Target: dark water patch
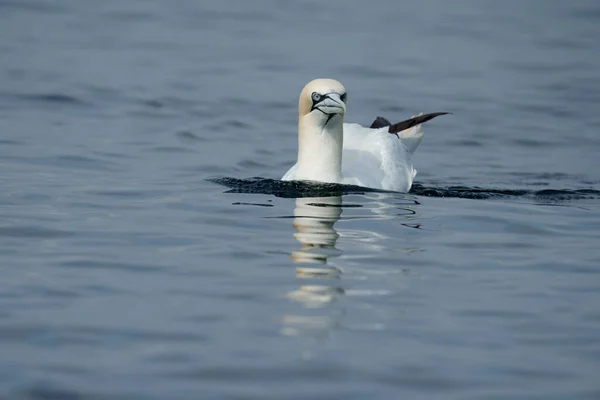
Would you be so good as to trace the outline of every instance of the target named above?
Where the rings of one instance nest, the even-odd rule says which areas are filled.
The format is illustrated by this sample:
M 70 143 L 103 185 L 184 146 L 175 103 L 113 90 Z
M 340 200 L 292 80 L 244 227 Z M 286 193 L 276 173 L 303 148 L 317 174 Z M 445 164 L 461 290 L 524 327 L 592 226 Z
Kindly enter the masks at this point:
M 150 149 L 150 151 L 160 153 L 191 153 L 192 151 L 187 148 L 178 146 L 158 146 Z
M 99 397 L 90 397 L 86 394 L 65 388 L 51 387 L 37 384 L 33 387 L 14 393 L 15 399 L 40 400 L 78 400 L 98 398 Z
M 552 369 L 542 367 L 538 368 L 512 367 L 492 367 L 491 369 L 498 374 L 514 378 L 522 378 L 530 380 L 538 380 L 542 381 L 551 380 L 565 380 L 570 378 L 574 375 L 571 372 L 559 371 Z
M 158 98 L 151 98 L 139 99 L 138 103 L 143 106 L 154 109 L 169 108 L 176 109 L 189 108 L 197 105 L 196 101 L 192 101 L 187 99 L 176 96 L 166 96 Z
M 146 22 L 155 21 L 158 17 L 156 13 L 139 11 L 134 11 L 128 10 L 126 11 L 110 11 L 103 14 L 103 17 L 111 21 L 117 21 L 129 23 Z
M 447 197 L 477 199 L 507 198 L 512 197 L 522 197 L 541 201 L 556 202 L 573 200 L 594 199 L 600 198 L 600 190 L 591 189 L 563 190 L 546 189 L 537 191 L 517 189 L 488 189 L 476 187 L 451 186 L 446 188 L 442 187 L 429 187 L 419 184 L 413 184 L 410 193 L 420 196 L 433 197 Z
M 564 108 L 556 105 L 545 104 L 535 103 L 521 103 L 512 101 L 505 104 L 511 107 L 511 108 L 530 113 L 544 115 L 550 117 L 564 118 L 575 117 L 575 113 Z M 522 138 L 518 138 L 514 140 L 524 139 Z
M 533 198 L 537 200 L 557 201 L 579 200 L 584 199 L 595 199 L 600 198 L 600 190 L 589 189 L 569 190 L 565 190 L 546 189 L 533 192 Z
M 1 97 L 11 101 L 22 102 L 30 104 L 33 103 L 54 106 L 75 106 L 79 107 L 91 105 L 88 102 L 75 96 L 62 93 L 2 93 Z
M 179 131 L 175 133 L 175 135 L 180 141 L 187 142 L 203 142 L 207 141 L 207 139 L 189 131 Z
M 127 293 L 122 290 L 115 287 L 111 287 L 106 285 L 99 284 L 95 284 L 86 284 L 79 287 L 77 289 L 87 294 L 101 296 L 107 296 L 122 295 Z
M 80 292 L 72 290 L 53 287 L 49 287 L 40 285 L 21 285 L 23 292 L 32 297 L 32 298 L 37 297 L 46 300 L 53 300 L 81 298 L 85 295 Z
M 246 205 L 264 207 L 274 207 L 273 204 L 265 204 L 257 203 L 239 202 L 235 202 L 231 204 L 234 205 Z
M 8 139 L 0 139 L 0 145 L 12 145 L 10 146 L 16 145 L 16 146 L 20 145 L 24 145 L 26 143 L 22 142 Z
M 173 371 L 170 375 L 174 378 L 179 379 L 183 379 L 219 381 L 227 382 L 233 380 L 237 382 L 249 381 L 251 382 L 269 377 L 281 381 L 294 381 L 300 376 L 316 381 L 328 382 L 332 379 L 340 379 L 346 377 L 351 370 L 338 366 L 328 368 L 314 366 L 310 368 L 284 368 L 264 367 L 246 368 L 242 366 L 227 365 L 225 366 L 218 366 L 204 367 Z
M 565 181 L 574 182 L 583 180 L 578 176 L 560 172 L 548 172 L 536 173 L 516 171 L 517 172 L 504 172 L 503 174 L 517 177 L 521 180 L 528 179 L 540 181 Z
M 248 129 L 253 128 L 253 125 L 250 124 L 246 122 L 234 119 L 230 119 L 228 120 L 222 121 L 208 125 L 209 128 L 212 129 L 219 130 L 225 128 Z
M 208 179 L 208 181 L 231 188 L 225 193 L 241 193 L 270 194 L 278 197 L 287 198 L 316 197 L 323 197 L 340 196 L 350 194 L 362 194 L 370 192 L 382 192 L 381 190 L 371 189 L 353 185 L 343 185 L 331 183 L 326 183 L 295 181 L 282 181 L 257 177 L 248 179 L 224 178 Z
M 192 177 L 196 177 L 200 174 L 208 174 L 217 175 L 226 174 L 227 172 L 231 172 L 231 167 L 227 165 L 222 166 L 209 164 L 205 164 L 198 166 L 187 166 L 178 168 L 179 174 L 178 172 L 177 177 L 187 178 Z
M 123 91 L 117 88 L 108 86 L 100 86 L 100 82 L 89 83 L 80 83 L 77 87 L 85 91 L 87 95 L 93 98 L 99 98 L 105 100 L 117 101 L 123 99 L 125 94 Z
M 299 366 L 293 366 L 286 368 L 262 367 L 249 368 L 242 366 L 227 365 L 175 370 L 170 375 L 173 379 L 190 380 L 198 380 L 224 383 L 233 380 L 237 382 L 254 382 L 263 380 L 267 377 L 282 382 L 291 383 L 299 379 L 310 382 L 314 385 L 318 383 L 328 383 L 343 380 L 359 381 L 364 380 L 374 381 L 395 387 L 409 388 L 420 391 L 424 390 L 431 393 L 445 392 L 468 386 L 464 381 L 451 380 L 438 375 L 429 369 L 404 367 L 390 373 L 382 374 L 360 368 L 355 368 L 332 364 L 325 365 Z M 365 396 L 356 397 L 345 395 L 340 397 L 350 399 L 357 398 L 364 398 Z M 475 384 L 469 383 L 468 388 L 474 388 Z
M 150 108 L 159 109 L 164 107 L 165 105 L 164 103 L 159 100 L 155 99 L 148 99 L 144 100 L 141 100 L 140 103 L 141 105 L 146 106 Z
M 91 191 L 87 193 L 103 196 L 119 198 L 144 199 L 152 197 L 156 195 L 164 195 L 169 192 L 164 192 L 158 193 L 154 191 L 148 191 L 126 190 L 107 190 L 105 191 Z
M 55 13 L 64 11 L 65 7 L 45 1 L 36 1 L 14 0 L 2 0 L 0 3 L 0 10 L 11 11 L 35 11 L 39 12 L 48 13 L 52 12 Z
M 58 230 L 41 228 L 37 227 L 19 226 L 13 227 L 0 227 L 0 237 L 25 238 L 36 238 L 49 239 L 67 237 L 72 235 L 72 233 L 64 231 Z
M 529 192 L 525 190 L 514 190 L 492 189 L 486 189 L 474 187 L 452 186 L 444 188 L 445 187 L 430 187 L 419 184 L 413 184 L 409 193 L 420 196 L 431 197 L 448 197 L 457 198 L 480 199 L 484 199 L 515 196 L 523 196 Z
M 167 331 L 161 329 L 147 330 L 136 328 L 115 328 L 96 326 L 75 326 L 27 324 L 0 326 L 0 340 L 5 341 L 22 341 L 23 339 L 41 346 L 72 346 L 77 344 L 84 345 L 107 343 L 124 344 L 123 342 L 143 340 L 177 342 L 206 342 L 207 336 L 197 332 Z
M 94 269 L 117 270 L 135 272 L 152 272 L 168 270 L 170 268 L 163 266 L 155 266 L 144 264 L 137 264 L 118 262 L 109 262 L 89 260 L 80 260 L 76 261 L 71 261 L 59 263 L 60 266 L 71 268 Z
M 208 179 L 208 181 L 231 188 L 225 193 L 244 193 L 269 194 L 286 198 L 341 196 L 351 194 L 363 194 L 371 192 L 398 193 L 352 185 L 345 185 L 330 183 L 295 181 L 281 181 L 256 177 L 248 179 L 226 178 Z M 567 190 L 547 189 L 537 191 L 518 189 L 489 189 L 477 187 L 456 186 L 442 187 L 425 186 L 421 184 L 413 184 L 409 194 L 427 197 L 443 197 L 473 199 L 490 199 L 499 198 L 522 197 L 544 202 L 556 202 L 587 199 L 595 199 L 600 198 L 600 190 L 590 189 Z
M 54 165 L 63 167 L 68 168 L 89 169 L 96 170 L 106 170 L 111 169 L 116 164 L 112 162 L 97 159 L 78 155 L 64 155 L 62 156 L 54 157 Z
M 132 328 L 124 329 L 110 328 L 90 326 L 82 326 L 78 327 L 68 328 L 68 330 L 60 329 L 55 333 L 71 333 L 77 335 L 85 336 L 102 340 L 112 339 L 118 341 L 125 339 L 138 340 L 153 340 L 175 342 L 202 342 L 207 339 L 206 335 L 197 332 L 192 333 L 180 331 L 175 332 L 156 330 L 145 330 Z
M 361 208 L 365 206 L 361 204 L 339 204 L 319 203 L 308 203 L 305 205 L 309 206 L 320 207 L 330 208 L 328 207 L 335 208 Z
M 453 142 L 450 144 L 462 147 L 482 147 L 483 145 L 484 144 L 480 141 L 472 139 L 467 139 L 463 140 L 459 140 Z
M 135 205 L 125 205 L 121 203 L 117 204 L 103 204 L 88 202 L 68 202 L 68 206 L 76 209 L 93 210 L 137 210 L 140 208 Z
M 207 22 L 212 21 L 228 22 L 237 24 L 241 21 L 248 22 L 248 21 L 264 23 L 272 21 L 274 16 L 267 12 L 251 11 L 247 10 L 243 12 L 231 10 L 221 11 L 212 10 L 203 8 L 201 12 L 195 12 L 193 11 L 189 12 L 189 16 L 195 18 L 199 21 Z
M 197 100 L 193 101 L 186 98 L 171 96 L 156 98 L 133 98 L 128 100 L 133 106 L 127 114 L 138 117 L 163 118 L 181 117 L 182 115 L 193 116 L 203 118 L 215 117 L 215 111 L 211 110 L 207 111 L 200 101 Z M 189 89 L 189 85 L 186 85 L 179 89 Z
M 547 39 L 541 39 L 537 41 L 536 45 L 540 47 L 556 51 L 557 50 L 567 49 L 572 50 L 576 49 L 580 50 L 584 50 L 589 49 L 592 45 L 592 41 L 584 40 L 581 38 L 549 38 Z
M 543 146 L 556 146 L 552 143 L 549 143 L 549 142 L 537 139 L 523 138 L 520 138 L 512 140 L 512 143 L 517 147 L 539 148 Z
M 77 155 L 68 155 L 39 157 L 29 157 L 4 155 L 3 159 L 13 161 L 16 163 L 41 166 L 62 168 L 70 170 L 78 170 L 116 171 L 117 162 L 102 160 L 95 158 Z
M 498 68 L 518 71 L 526 73 L 539 74 L 551 74 L 564 73 L 570 70 L 571 66 L 562 64 L 554 63 L 537 62 L 514 60 L 503 60 L 496 63 Z
M 127 113 L 130 117 L 145 119 L 152 119 L 156 120 L 165 119 L 172 119 L 174 120 L 180 117 L 180 113 L 176 111 L 162 110 L 158 111 L 154 110 L 132 110 Z
M 239 163 L 238 161 L 237 166 L 242 168 L 244 170 L 249 170 L 257 168 L 264 168 L 268 166 L 269 165 L 253 160 L 245 160 L 240 162 Z
M 277 152 L 268 149 L 262 148 L 260 148 L 255 150 L 256 153 L 261 155 L 270 157 L 278 153 L 275 153 Z
M 139 147 L 146 146 L 150 146 L 154 144 L 154 143 L 155 142 L 138 140 L 139 141 L 128 141 L 120 143 L 122 145 L 134 146 Z
M 80 365 L 76 366 L 70 365 L 64 365 L 57 362 L 49 362 L 40 366 L 40 369 L 50 373 L 55 372 L 62 373 L 70 375 L 78 376 L 83 376 L 90 372 L 88 369 L 83 367 Z M 87 396 L 86 399 L 90 399 Z
M 566 14 L 573 18 L 578 19 L 587 20 L 591 22 L 595 22 L 600 21 L 600 7 L 594 6 L 585 5 L 585 6 L 574 7 Z M 592 1 L 590 4 L 594 4 Z
M 492 320 L 497 319 L 505 319 L 513 321 L 519 320 L 523 320 L 527 321 L 532 319 L 536 315 L 532 313 L 525 311 L 513 311 L 497 309 L 493 310 L 471 309 L 465 309 L 455 313 L 459 317 L 472 317 L 483 318 Z
M 92 154 L 97 155 L 103 157 L 107 157 L 117 159 L 136 159 L 139 158 L 129 153 L 125 154 L 118 153 L 114 152 L 96 151 L 93 151 Z

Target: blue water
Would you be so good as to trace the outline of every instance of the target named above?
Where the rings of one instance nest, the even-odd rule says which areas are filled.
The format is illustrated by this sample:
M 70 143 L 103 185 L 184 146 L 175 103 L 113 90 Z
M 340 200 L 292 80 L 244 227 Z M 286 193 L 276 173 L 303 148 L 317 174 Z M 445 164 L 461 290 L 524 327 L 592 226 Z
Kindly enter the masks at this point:
M 433 1 L 405 3 L 393 1 L 166 1 L 0 0 L 0 399 L 366 399 L 600 399 L 600 162 L 600 6 L 597 1 L 551 2 Z M 425 137 L 414 157 L 417 181 L 410 194 L 282 186 L 275 181 L 296 161 L 297 96 L 305 83 L 319 76 L 341 80 L 349 91 L 347 121 L 368 124 L 379 114 L 395 122 L 420 112 L 452 111 L 424 125 Z

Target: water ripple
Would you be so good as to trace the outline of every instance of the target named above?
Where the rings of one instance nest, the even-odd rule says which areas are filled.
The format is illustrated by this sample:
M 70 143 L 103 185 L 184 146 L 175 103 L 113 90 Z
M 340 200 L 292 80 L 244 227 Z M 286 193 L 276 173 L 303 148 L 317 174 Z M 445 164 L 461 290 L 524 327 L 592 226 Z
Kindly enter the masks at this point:
M 269 194 L 285 198 L 318 197 L 336 196 L 352 194 L 362 194 L 374 192 L 379 193 L 391 193 L 386 191 L 351 185 L 345 185 L 296 181 L 283 181 L 260 178 L 241 179 L 233 178 L 215 178 L 208 181 L 231 188 L 226 193 L 244 193 Z M 409 194 L 426 197 L 478 199 L 511 198 L 526 198 L 539 201 L 556 202 L 600 198 L 600 190 L 592 189 L 562 190 L 558 189 L 545 189 L 536 191 L 520 189 L 489 189 L 477 187 L 456 186 L 444 187 L 432 187 L 414 183 Z

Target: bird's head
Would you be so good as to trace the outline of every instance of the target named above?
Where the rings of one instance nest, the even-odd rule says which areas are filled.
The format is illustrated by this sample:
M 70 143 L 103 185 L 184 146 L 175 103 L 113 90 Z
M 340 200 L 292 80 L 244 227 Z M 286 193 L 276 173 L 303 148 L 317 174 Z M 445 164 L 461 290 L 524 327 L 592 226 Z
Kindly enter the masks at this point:
M 311 116 L 314 121 L 323 126 L 327 125 L 331 120 L 339 118 L 341 123 L 346 109 L 346 101 L 347 97 L 345 88 L 340 82 L 330 79 L 317 79 L 308 83 L 303 89 L 300 95 L 299 102 L 299 117 Z

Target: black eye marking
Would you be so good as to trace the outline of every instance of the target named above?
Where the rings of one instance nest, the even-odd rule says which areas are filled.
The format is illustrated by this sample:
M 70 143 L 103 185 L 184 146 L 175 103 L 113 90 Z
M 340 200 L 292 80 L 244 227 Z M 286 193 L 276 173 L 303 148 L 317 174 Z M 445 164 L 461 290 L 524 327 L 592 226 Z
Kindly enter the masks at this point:
M 322 112 L 317 106 L 318 104 L 326 98 L 329 96 L 324 96 L 316 92 L 314 92 L 311 94 L 311 98 L 313 103 L 311 108 L 311 112 L 316 109 Z
M 311 112 L 315 110 L 315 109 L 318 110 L 327 115 L 331 115 L 318 108 L 319 103 L 326 99 L 333 100 L 328 94 L 322 95 L 314 91 L 311 95 L 312 103 Z M 346 96 L 346 92 L 340 96 L 340 98 L 345 104 Z M 334 102 L 338 103 L 335 99 Z M 332 92 L 330 93 L 334 93 L 336 92 Z

